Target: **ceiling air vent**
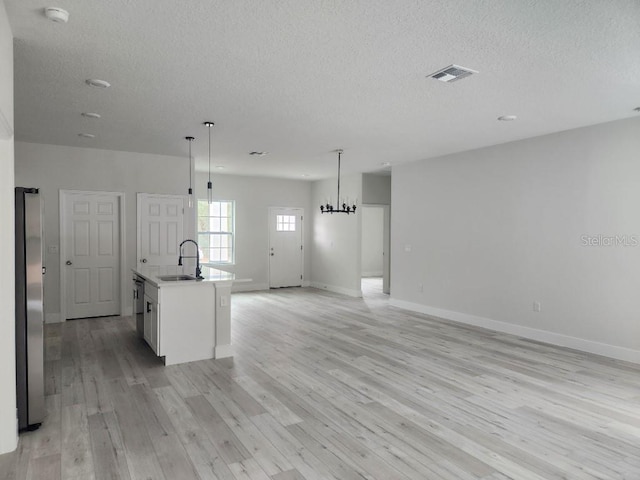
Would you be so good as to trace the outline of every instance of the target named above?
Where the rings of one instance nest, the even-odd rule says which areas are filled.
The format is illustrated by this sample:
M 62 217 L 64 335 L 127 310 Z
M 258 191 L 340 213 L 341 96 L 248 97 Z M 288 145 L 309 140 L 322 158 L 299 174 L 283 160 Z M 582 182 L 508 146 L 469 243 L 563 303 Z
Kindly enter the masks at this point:
M 454 82 L 461 79 L 469 76 L 479 72 L 474 70 L 464 67 L 456 65 L 451 65 L 447 67 L 437 71 L 434 73 L 427 76 L 443 82 L 448 83 Z

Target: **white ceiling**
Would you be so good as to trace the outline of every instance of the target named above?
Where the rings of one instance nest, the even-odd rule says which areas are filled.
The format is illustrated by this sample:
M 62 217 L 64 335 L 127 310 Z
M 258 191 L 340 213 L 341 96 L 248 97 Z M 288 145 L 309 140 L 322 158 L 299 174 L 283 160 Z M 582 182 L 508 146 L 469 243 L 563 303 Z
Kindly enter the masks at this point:
M 315 179 L 335 175 L 335 148 L 344 148 L 343 172 L 380 170 L 383 162 L 397 164 L 637 115 L 632 109 L 640 105 L 640 0 L 441 0 L 159 0 L 53 0 L 49 3 L 33 0 L 5 0 L 15 39 L 15 132 L 19 141 L 90 147 L 186 157 L 188 145 L 183 136 L 193 135 L 199 171 L 207 167 L 207 130 L 202 121 L 214 120 L 212 165 L 225 165 L 224 173 L 232 173 Z M 449 85 L 424 76 L 453 63 L 481 72 Z M 45 6 L 58 6 L 71 12 L 68 24 L 54 24 L 42 15 Z M 91 88 L 83 82 L 89 78 L 107 79 L 113 86 L 108 89 Z M 509 113 L 519 116 L 516 122 L 498 122 L 496 118 Z M 101 120 L 81 117 L 80 112 L 100 112 Z M 249 157 L 252 150 L 271 152 L 266 157 Z M 80 131 L 96 134 L 95 140 L 77 137 Z

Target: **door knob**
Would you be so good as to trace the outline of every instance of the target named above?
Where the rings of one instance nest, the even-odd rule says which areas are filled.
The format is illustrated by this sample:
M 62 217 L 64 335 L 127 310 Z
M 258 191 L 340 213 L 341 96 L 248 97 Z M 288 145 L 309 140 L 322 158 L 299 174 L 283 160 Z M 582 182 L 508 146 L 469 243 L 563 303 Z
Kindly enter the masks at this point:
M 147 259 L 145 258 L 143 258 L 139 261 L 142 263 L 147 263 Z
M 72 262 L 68 260 L 66 261 L 66 265 L 72 265 Z

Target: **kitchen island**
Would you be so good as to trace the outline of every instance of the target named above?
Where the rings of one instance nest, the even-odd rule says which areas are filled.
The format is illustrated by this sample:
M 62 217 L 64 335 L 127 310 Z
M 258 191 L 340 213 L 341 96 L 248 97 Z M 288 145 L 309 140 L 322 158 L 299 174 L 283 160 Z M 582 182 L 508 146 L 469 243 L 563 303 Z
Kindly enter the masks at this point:
M 234 274 L 205 266 L 201 267 L 203 279 L 195 280 L 193 267 L 171 266 L 140 266 L 133 269 L 133 273 L 144 281 L 143 325 L 142 333 L 146 341 L 156 354 L 164 359 L 165 365 L 215 358 L 232 357 L 230 314 L 230 297 Z

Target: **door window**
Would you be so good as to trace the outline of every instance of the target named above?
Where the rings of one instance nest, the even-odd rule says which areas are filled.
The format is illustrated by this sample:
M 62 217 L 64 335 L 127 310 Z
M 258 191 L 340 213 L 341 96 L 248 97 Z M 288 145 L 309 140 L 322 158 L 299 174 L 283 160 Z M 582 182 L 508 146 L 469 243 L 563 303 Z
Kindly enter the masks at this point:
M 296 215 L 276 215 L 276 231 L 282 232 L 285 231 L 296 232 Z

